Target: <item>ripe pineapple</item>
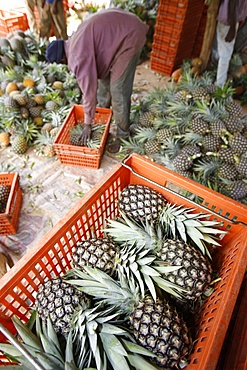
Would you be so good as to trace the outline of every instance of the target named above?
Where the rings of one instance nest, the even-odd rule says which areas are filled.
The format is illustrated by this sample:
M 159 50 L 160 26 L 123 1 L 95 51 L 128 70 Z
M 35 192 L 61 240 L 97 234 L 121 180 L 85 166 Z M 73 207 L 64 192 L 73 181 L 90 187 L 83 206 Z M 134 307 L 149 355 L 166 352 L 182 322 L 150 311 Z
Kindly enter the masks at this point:
M 46 322 L 49 316 L 56 332 L 66 335 L 70 329 L 71 322 L 74 311 L 79 308 L 84 310 L 90 307 L 90 299 L 86 295 L 75 288 L 59 277 L 55 277 L 57 278 L 52 278 L 43 283 L 39 285 L 36 297 L 35 303 L 35 307 L 42 321 Z
M 238 172 L 246 178 L 247 178 L 247 157 L 245 156 L 241 156 L 241 157 L 236 159 L 236 163 L 235 165 Z
M 173 165 L 175 169 L 175 171 L 179 171 L 179 172 L 188 170 L 192 167 L 193 163 L 193 161 L 191 157 L 188 154 L 184 153 L 180 153 L 175 157 L 173 161 Z
M 13 97 L 16 102 L 21 106 L 25 106 L 27 103 L 27 99 L 26 95 L 19 93 L 18 93 L 13 96 Z
M 13 138 L 11 138 L 11 143 L 12 149 L 15 154 L 24 154 L 27 150 L 28 146 L 26 138 L 23 135 L 19 134 L 15 134 Z
M 118 203 L 119 210 L 137 221 L 143 222 L 148 221 L 155 222 L 166 203 L 166 199 L 159 193 L 149 187 L 138 184 L 130 184 L 124 188 L 121 192 L 119 196 Z
M 205 121 L 202 117 L 195 115 L 194 115 L 191 120 L 190 124 L 191 128 L 192 131 L 198 134 L 204 135 L 205 134 L 209 132 L 210 132 L 210 128 L 209 123 Z
M 229 137 L 229 145 L 234 153 L 235 154 L 240 155 L 246 152 L 247 150 L 247 138 L 240 133 L 238 132 L 231 135 Z
M 129 321 L 136 342 L 157 356 L 152 359 L 158 365 L 167 368 L 183 368 L 187 363 L 189 354 L 192 348 L 192 341 L 189 330 L 183 318 L 167 300 L 159 298 L 155 300 L 148 295 L 142 296 L 131 280 L 121 279 L 119 283 L 106 274 L 96 269 L 85 267 L 87 273 L 76 272 L 78 270 L 72 270 L 77 279 L 73 279 L 72 284 L 79 287 L 83 291 L 102 301 L 109 306 L 113 308 L 116 313 L 123 314 Z
M 6 207 L 10 192 L 10 187 L 6 185 L 0 185 L 0 213 L 4 213 L 6 208 Z
M 226 195 L 226 196 L 230 197 L 235 200 L 240 201 L 247 196 L 247 183 L 244 181 L 240 180 L 237 180 L 233 181 L 227 181 L 227 183 L 226 184 L 222 186 L 221 190 L 222 194 Z
M 9 145 L 10 141 L 10 136 L 8 132 L 1 132 L 0 135 L 0 147 L 7 147 Z
M 92 266 L 97 268 L 105 272 L 110 276 L 112 276 L 116 268 L 116 264 L 115 260 L 117 255 L 119 251 L 119 248 L 117 244 L 113 242 L 108 238 L 92 238 L 78 243 L 73 247 L 72 252 L 72 267 L 79 269 L 83 269 L 83 266 Z

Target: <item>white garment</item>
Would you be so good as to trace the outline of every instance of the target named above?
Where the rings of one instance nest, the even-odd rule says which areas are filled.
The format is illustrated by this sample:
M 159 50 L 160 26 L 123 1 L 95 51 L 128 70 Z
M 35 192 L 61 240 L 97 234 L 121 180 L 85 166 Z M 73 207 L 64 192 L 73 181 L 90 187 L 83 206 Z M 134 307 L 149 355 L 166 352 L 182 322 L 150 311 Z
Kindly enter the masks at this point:
M 218 21 L 216 30 L 217 36 L 217 41 L 218 55 L 219 57 L 217 70 L 216 85 L 220 86 L 221 87 L 226 83 L 227 79 L 229 64 L 233 51 L 236 38 L 236 37 L 230 42 L 226 42 L 225 39 L 230 27 L 229 25 L 226 25 Z M 239 23 L 237 21 L 236 26 L 236 31 Z

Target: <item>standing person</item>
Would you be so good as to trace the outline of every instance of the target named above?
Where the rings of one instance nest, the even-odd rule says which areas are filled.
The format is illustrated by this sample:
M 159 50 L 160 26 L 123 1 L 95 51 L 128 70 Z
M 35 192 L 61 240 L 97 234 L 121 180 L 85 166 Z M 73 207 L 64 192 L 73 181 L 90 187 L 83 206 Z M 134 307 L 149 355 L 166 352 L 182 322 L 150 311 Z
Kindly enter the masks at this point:
M 148 31 L 149 27 L 139 19 L 136 15 L 125 10 L 114 8 L 110 8 L 95 13 L 81 23 L 77 30 L 67 41 L 59 40 L 52 41 L 48 46 L 46 52 L 46 57 L 49 62 L 66 62 L 70 71 L 74 73 L 83 94 L 84 118 L 84 130 L 82 136 L 83 144 L 86 145 L 87 140 L 91 138 L 91 126 L 94 120 L 95 111 L 96 105 L 107 108 L 112 107 L 113 113 L 117 128 L 116 138 L 112 143 L 108 145 L 108 151 L 114 153 L 119 151 L 121 142 L 121 137 L 125 139 L 129 137 L 129 121 L 132 89 L 136 67 L 139 57 L 146 40 L 146 35 Z
M 54 31 L 56 39 L 62 39 L 67 40 L 68 36 L 67 35 L 67 31 L 66 18 L 65 20 L 63 5 L 62 0 L 42 0 L 42 9 L 40 21 L 40 38 L 49 39 L 51 30 L 52 23 L 54 26 Z
M 218 61 L 216 81 L 216 85 L 222 87 L 226 83 L 227 79 L 229 65 L 232 55 L 236 38 L 237 31 L 239 26 L 239 22 L 241 22 L 246 18 L 247 14 L 247 0 L 222 0 L 220 4 L 217 19 L 216 36 L 217 34 Z
M 38 12 L 39 18 L 41 17 L 42 7 L 42 0 L 25 0 L 26 13 L 29 26 L 30 30 L 38 35 L 39 34 L 39 30 L 36 19 L 35 14 L 35 7 L 36 7 Z

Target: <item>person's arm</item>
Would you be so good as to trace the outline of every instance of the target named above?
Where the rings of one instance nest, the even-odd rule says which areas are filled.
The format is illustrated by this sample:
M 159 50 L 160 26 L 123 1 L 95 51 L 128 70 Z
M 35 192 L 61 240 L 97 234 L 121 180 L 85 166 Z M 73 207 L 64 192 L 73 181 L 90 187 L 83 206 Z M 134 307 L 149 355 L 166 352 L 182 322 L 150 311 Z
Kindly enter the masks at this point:
M 238 0 L 229 0 L 228 9 L 228 20 L 230 27 L 225 39 L 226 42 L 230 42 L 233 41 L 236 35 L 236 28 L 237 16 L 236 11 L 237 13 Z

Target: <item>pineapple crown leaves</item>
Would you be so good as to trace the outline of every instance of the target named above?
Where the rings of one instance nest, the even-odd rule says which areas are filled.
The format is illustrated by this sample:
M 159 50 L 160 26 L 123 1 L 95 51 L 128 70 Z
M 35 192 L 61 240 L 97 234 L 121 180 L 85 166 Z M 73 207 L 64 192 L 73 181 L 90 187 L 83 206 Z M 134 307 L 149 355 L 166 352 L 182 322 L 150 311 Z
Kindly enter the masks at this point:
M 117 281 L 104 272 L 96 268 L 85 266 L 84 267 L 85 272 L 75 269 L 70 270 L 65 276 L 67 282 L 75 286 L 80 290 L 96 299 L 101 304 L 112 307 L 115 307 L 116 312 L 119 314 L 129 315 L 133 310 L 137 303 L 143 298 L 138 287 L 132 279 L 126 280 L 124 276 L 120 276 L 120 281 Z
M 16 129 L 16 133 L 24 136 L 28 144 L 32 143 L 37 137 L 39 133 L 39 130 L 37 126 L 32 120 L 33 119 L 26 119 L 28 120 L 24 120 L 19 124 L 17 125 Z
M 132 364 L 136 356 L 145 366 L 142 368 L 138 365 L 137 369 L 150 369 L 150 363 L 142 357 L 145 356 L 152 357 L 156 356 L 137 344 L 132 336 L 122 325 L 123 320 L 118 319 L 119 314 L 116 311 L 114 305 L 106 306 L 101 302 L 92 308 L 78 314 L 75 318 L 76 325 L 74 325 L 73 336 L 74 339 L 78 344 L 80 355 L 79 354 L 80 363 L 78 364 L 79 368 L 84 368 L 86 360 L 89 367 L 91 360 L 87 361 L 88 352 L 91 352 L 95 360 L 97 369 L 107 369 L 110 362 L 114 370 L 130 369 L 129 363 Z M 151 367 L 151 369 L 156 369 L 155 367 Z
M 220 168 L 221 164 L 217 158 L 218 157 L 209 158 L 209 154 L 207 159 L 198 160 L 198 162 L 194 164 L 194 166 L 193 168 L 195 172 L 195 174 L 200 174 L 200 176 L 204 181 L 210 178 L 212 174 L 213 175 L 214 175 L 216 171 Z M 210 153 L 212 152 L 207 152 Z
M 135 139 L 139 142 L 142 143 L 144 143 L 150 140 L 155 140 L 157 131 L 153 128 L 152 128 L 141 127 L 136 129 Z
M 186 102 L 176 101 L 168 101 L 167 104 L 167 106 L 165 110 L 166 114 L 175 114 L 175 116 L 179 114 L 180 115 L 184 115 L 188 117 L 192 112 L 193 108 L 191 104 L 189 102 L 185 101 Z
M 161 236 L 157 235 L 153 226 L 147 222 L 145 226 L 142 227 L 126 216 L 127 215 L 122 214 L 123 220 L 108 220 L 108 226 L 104 231 L 109 234 L 112 239 L 117 243 L 121 245 L 119 260 L 124 262 L 118 264 L 118 277 L 125 276 L 127 280 L 133 279 L 139 288 L 143 297 L 147 286 L 154 300 L 156 300 L 156 293 L 155 284 L 170 294 L 174 295 L 178 298 L 182 298 L 182 296 L 185 291 L 180 287 L 168 281 L 165 277 L 167 273 L 175 271 L 181 268 L 182 266 L 161 265 L 160 261 L 154 254 L 158 239 L 162 238 Z M 126 235 L 128 236 L 126 241 Z
M 34 334 L 31 329 L 32 325 L 29 327 L 30 322 L 25 324 L 16 316 L 13 317 L 12 320 L 17 331 L 23 342 L 22 345 L 26 351 L 28 351 L 44 369 L 51 370 L 57 369 L 58 370 L 63 370 L 65 365 L 65 360 L 64 360 L 58 337 L 49 319 L 47 320 L 47 324 L 41 323 L 36 311 L 34 311 L 30 319 L 31 320 L 36 320 L 36 331 L 37 335 Z M 17 362 L 22 364 L 25 368 L 30 369 L 30 363 L 18 349 L 11 344 L 0 344 L 1 351 L 11 356 L 12 359 Z
M 55 138 L 48 132 L 46 131 L 42 132 L 39 132 L 33 143 L 33 144 L 38 146 L 39 147 L 43 146 L 44 145 L 52 145 L 54 141 Z
M 167 203 L 163 209 L 160 214 L 159 221 L 163 227 L 165 232 L 169 238 L 170 234 L 174 239 L 180 237 L 185 243 L 192 242 L 195 246 L 199 248 L 203 254 L 207 254 L 211 258 L 210 254 L 208 250 L 207 245 L 221 246 L 221 244 L 217 241 L 221 240 L 219 236 L 224 236 L 227 232 L 222 230 L 217 227 L 221 225 L 220 222 L 207 219 L 211 216 L 203 213 L 194 213 L 194 209 L 189 208 L 185 208 L 179 205 Z
M 233 88 L 230 84 L 230 81 L 228 80 L 222 87 L 218 86 L 216 87 L 216 91 L 212 93 L 212 97 L 219 101 L 223 103 L 228 103 L 232 101 L 233 100 L 233 96 L 236 90 L 237 89 Z
M 129 154 L 130 149 L 131 151 L 141 155 L 144 155 L 145 153 L 144 147 L 138 143 L 137 139 L 133 137 L 133 138 L 131 137 L 127 140 L 121 138 L 122 148 L 122 152 L 128 154 Z

